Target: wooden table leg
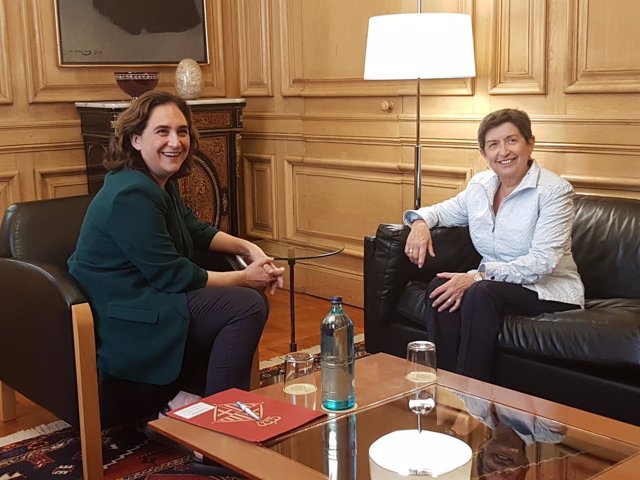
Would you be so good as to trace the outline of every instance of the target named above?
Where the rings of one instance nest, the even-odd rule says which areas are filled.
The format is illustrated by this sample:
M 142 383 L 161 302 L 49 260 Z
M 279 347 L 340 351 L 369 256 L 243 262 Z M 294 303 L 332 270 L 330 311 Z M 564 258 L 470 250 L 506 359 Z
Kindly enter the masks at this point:
M 15 390 L 7 384 L 0 382 L 0 421 L 5 422 L 16 419 L 16 405 Z

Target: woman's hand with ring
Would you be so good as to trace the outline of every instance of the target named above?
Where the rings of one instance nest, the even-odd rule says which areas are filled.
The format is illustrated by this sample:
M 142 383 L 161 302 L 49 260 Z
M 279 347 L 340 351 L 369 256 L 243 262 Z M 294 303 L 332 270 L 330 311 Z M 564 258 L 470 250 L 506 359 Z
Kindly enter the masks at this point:
M 405 246 L 405 253 L 411 262 L 418 266 L 421 269 L 424 264 L 427 253 L 431 256 L 435 258 L 432 241 L 429 229 L 426 223 L 422 220 L 416 220 L 411 225 L 411 231 L 408 236 Z
M 442 272 L 437 274 L 438 278 L 448 279 L 449 280 L 432 291 L 430 297 L 432 300 L 432 307 L 436 309 L 440 312 L 447 310 L 450 312 L 454 312 L 460 308 L 463 296 L 467 288 L 474 283 L 472 277 L 465 273 Z

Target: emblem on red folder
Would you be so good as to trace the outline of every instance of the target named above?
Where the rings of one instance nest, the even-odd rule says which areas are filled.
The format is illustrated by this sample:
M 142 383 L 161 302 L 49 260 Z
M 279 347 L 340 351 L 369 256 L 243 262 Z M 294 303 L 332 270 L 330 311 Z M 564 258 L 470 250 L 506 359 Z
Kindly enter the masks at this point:
M 222 404 L 217 404 L 213 416 L 213 422 L 234 422 L 255 421 L 250 415 L 246 413 L 235 403 L 224 403 Z M 250 402 L 245 405 L 261 418 L 263 417 L 263 412 L 262 403 L 260 402 L 252 403 Z

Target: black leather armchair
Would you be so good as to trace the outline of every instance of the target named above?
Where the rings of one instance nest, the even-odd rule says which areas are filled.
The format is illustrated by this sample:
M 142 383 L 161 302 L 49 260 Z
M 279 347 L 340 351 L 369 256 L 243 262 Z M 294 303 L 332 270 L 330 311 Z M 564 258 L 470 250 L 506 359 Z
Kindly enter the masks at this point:
M 640 200 L 577 195 L 575 201 L 576 218 L 573 233 L 573 254 L 586 289 L 586 309 L 530 317 L 511 315 L 505 319 L 499 338 L 492 383 L 632 423 L 640 424 L 640 280 Z M 480 257 L 472 246 L 467 228 L 435 228 L 432 234 L 437 256 L 429 259 L 422 270 L 409 262 L 403 252 L 409 229 L 402 225 L 379 225 L 376 237 L 365 237 L 364 277 L 365 281 L 365 336 L 367 352 L 384 352 L 404 357 L 408 341 L 426 338 L 426 286 L 438 271 L 465 271 L 477 267 Z
M 163 387 L 125 381 L 97 373 L 93 319 L 89 305 L 75 280 L 68 274 L 66 260 L 75 248 L 81 225 L 91 196 L 65 198 L 18 203 L 10 206 L 5 213 L 0 229 L 0 348 L 3 357 L 0 363 L 1 420 L 5 421 L 15 418 L 15 390 L 58 417 L 80 428 L 85 478 L 102 479 L 102 455 L 101 428 L 154 414 L 170 399 L 172 393 Z M 204 267 L 222 271 L 242 268 L 237 258 L 226 255 L 203 254 L 197 259 Z M 252 375 L 252 387 L 257 386 L 259 372 L 256 354 Z

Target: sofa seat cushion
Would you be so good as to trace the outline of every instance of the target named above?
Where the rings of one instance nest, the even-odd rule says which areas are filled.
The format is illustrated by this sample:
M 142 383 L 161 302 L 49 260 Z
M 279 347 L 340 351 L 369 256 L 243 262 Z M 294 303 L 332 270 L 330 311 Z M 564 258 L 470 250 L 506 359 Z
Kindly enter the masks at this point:
M 529 317 L 518 315 L 508 315 L 505 319 L 499 339 L 499 347 L 507 351 L 527 354 L 541 359 L 570 361 L 596 365 L 605 365 L 640 369 L 640 299 L 612 298 L 614 299 L 591 299 L 586 301 L 584 311 L 580 309 L 539 315 L 534 317 Z
M 417 281 L 412 281 L 407 283 L 406 287 L 402 292 L 396 306 L 396 310 L 401 316 L 398 320 L 419 329 L 426 331 L 426 316 L 428 283 Z
M 615 299 L 586 299 L 585 308 L 530 317 L 518 315 L 509 315 L 505 318 L 499 338 L 499 348 L 511 352 L 549 360 L 555 360 L 640 369 L 640 299 L 613 298 Z M 426 329 L 427 290 L 429 285 L 425 282 L 413 281 L 407 284 L 398 301 L 396 310 L 399 316 L 391 321 L 401 322 L 419 329 Z

